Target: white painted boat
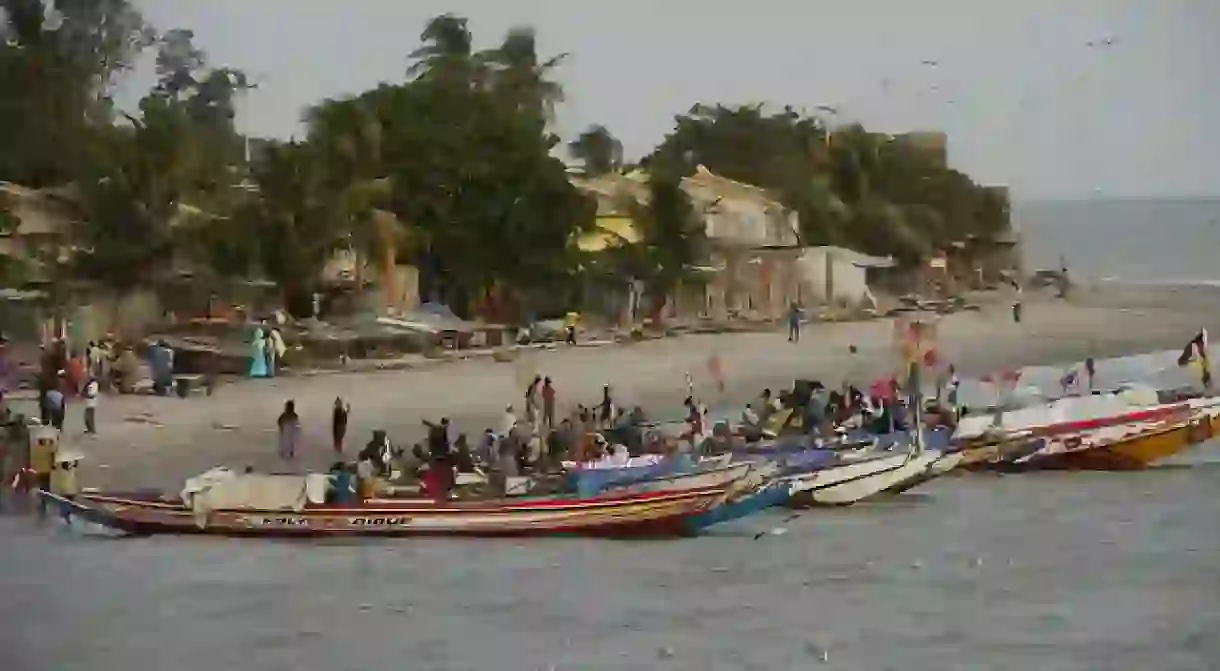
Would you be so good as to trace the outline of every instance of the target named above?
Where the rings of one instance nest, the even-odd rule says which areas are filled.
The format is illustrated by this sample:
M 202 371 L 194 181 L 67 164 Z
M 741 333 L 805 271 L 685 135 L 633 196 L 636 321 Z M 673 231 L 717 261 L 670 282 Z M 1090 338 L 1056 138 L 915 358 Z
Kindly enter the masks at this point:
M 945 474 L 957 468 L 965 460 L 965 454 L 960 451 L 947 454 L 943 454 L 929 465 L 925 470 L 885 490 L 888 494 L 897 494 L 907 491 Z
M 1007 411 L 1001 414 L 997 425 L 995 415 L 975 415 L 961 419 L 953 438 L 959 441 L 977 438 L 988 432 L 1011 432 L 1026 431 L 1053 432 L 1058 427 L 1076 430 L 1075 424 L 1098 426 L 1146 420 L 1157 416 L 1217 405 L 1217 398 L 1193 399 L 1179 403 L 1159 404 L 1155 390 L 1139 387 L 1135 387 L 1105 394 L 1062 398 L 1050 402 Z
M 848 505 L 901 485 L 911 479 L 924 475 L 931 465 L 943 456 L 940 452 L 920 452 L 911 451 L 858 461 L 812 473 L 802 477 L 802 481 L 796 485 L 793 500 L 794 504 Z

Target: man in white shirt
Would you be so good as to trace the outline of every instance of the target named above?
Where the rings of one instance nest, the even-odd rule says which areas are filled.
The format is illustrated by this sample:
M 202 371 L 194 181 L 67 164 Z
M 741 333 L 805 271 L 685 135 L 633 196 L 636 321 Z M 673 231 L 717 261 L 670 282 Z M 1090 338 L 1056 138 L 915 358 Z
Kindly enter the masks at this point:
M 84 400 L 84 413 L 85 431 L 89 434 L 96 434 L 96 411 L 99 400 L 100 386 L 96 378 L 91 376 L 85 385 L 82 393 Z

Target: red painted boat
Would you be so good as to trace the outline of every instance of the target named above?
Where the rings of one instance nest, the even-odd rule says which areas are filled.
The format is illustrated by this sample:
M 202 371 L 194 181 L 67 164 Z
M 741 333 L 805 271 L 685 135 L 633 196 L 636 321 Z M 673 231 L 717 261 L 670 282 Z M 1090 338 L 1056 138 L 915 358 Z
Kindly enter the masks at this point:
M 299 510 L 212 510 L 202 516 L 180 499 L 151 494 L 87 493 L 68 499 L 45 492 L 39 493 L 66 518 L 77 518 L 134 535 L 169 534 L 205 534 L 227 536 L 282 537 L 373 536 L 456 536 L 479 537 L 570 535 L 602 537 L 677 537 L 691 534 L 687 519 L 721 505 L 733 490 L 733 483 L 675 491 L 610 493 L 586 499 L 519 498 L 478 501 L 437 501 L 429 499 L 372 499 L 356 505 L 306 505 Z

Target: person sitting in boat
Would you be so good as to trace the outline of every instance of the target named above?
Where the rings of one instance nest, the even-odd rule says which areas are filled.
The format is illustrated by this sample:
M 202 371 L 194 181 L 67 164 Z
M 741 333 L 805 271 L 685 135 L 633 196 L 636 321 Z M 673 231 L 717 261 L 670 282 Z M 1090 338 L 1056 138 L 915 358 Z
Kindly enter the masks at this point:
M 759 417 L 759 424 L 765 423 L 772 416 L 782 409 L 782 404 L 779 398 L 774 396 L 770 388 L 765 388 L 760 395 L 758 399 L 754 402 L 753 406 Z
M 704 438 L 704 417 L 702 413 L 692 397 L 688 396 L 683 403 L 686 413 L 685 423 L 687 428 L 682 437 L 690 440 L 691 450 L 697 450 Z
M 361 451 L 358 456 L 359 461 L 368 461 L 374 469 L 374 475 L 383 475 L 387 473 L 387 466 L 392 454 L 392 447 L 385 430 L 373 430 L 372 438 Z
M 427 428 L 427 445 L 430 457 L 434 459 L 448 459 L 451 451 L 451 447 L 449 435 L 450 431 L 450 420 L 447 418 L 442 418 L 438 425 L 423 419 L 424 424 Z
M 804 407 L 803 422 L 802 426 L 806 434 L 813 434 L 820 431 L 828 416 L 829 395 L 823 385 L 817 381 L 813 381 L 808 400 Z
M 345 504 L 357 502 L 359 498 L 355 479 L 348 465 L 341 461 L 333 463 L 328 472 L 329 487 L 327 494 L 327 502 L 331 504 Z
M 761 419 L 758 414 L 754 409 L 753 404 L 747 404 L 741 414 L 741 419 L 740 432 L 743 438 L 747 442 L 756 442 L 762 438 L 762 432 Z
M 476 450 L 476 459 L 489 467 L 495 463 L 497 456 L 497 444 L 498 440 L 494 429 L 490 428 L 486 428 L 480 439 L 479 443 Z
M 456 470 L 460 473 L 472 473 L 476 471 L 476 466 L 474 456 L 468 442 L 467 436 L 464 434 L 459 434 L 453 445 L 453 459 Z

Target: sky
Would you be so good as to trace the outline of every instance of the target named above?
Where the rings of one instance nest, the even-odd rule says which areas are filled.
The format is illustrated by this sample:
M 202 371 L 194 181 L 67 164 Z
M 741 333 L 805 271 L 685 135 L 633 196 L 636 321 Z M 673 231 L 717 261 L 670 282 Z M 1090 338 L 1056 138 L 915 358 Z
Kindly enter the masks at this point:
M 557 119 L 557 131 L 568 140 L 592 123 L 605 124 L 623 143 L 629 159 L 647 153 L 672 128 L 674 117 L 698 102 L 788 104 L 814 112 L 820 104 L 839 110 L 832 122 L 860 122 L 878 131 L 943 130 L 949 134 L 950 163 L 984 183 L 1010 185 L 1014 199 L 1220 195 L 1220 1 L 1208 0 L 753 0 L 749 2 L 496 0 L 134 0 L 155 27 L 191 29 L 213 65 L 243 68 L 260 83 L 240 109 L 240 129 L 251 134 L 286 138 L 300 133 L 301 110 L 317 101 L 404 79 L 407 60 L 427 19 L 450 11 L 468 17 L 478 47 L 492 47 L 512 25 L 535 26 L 542 55 L 570 54 L 556 75 L 567 91 Z M 133 100 L 154 81 L 149 60 L 127 84 L 124 99 Z

